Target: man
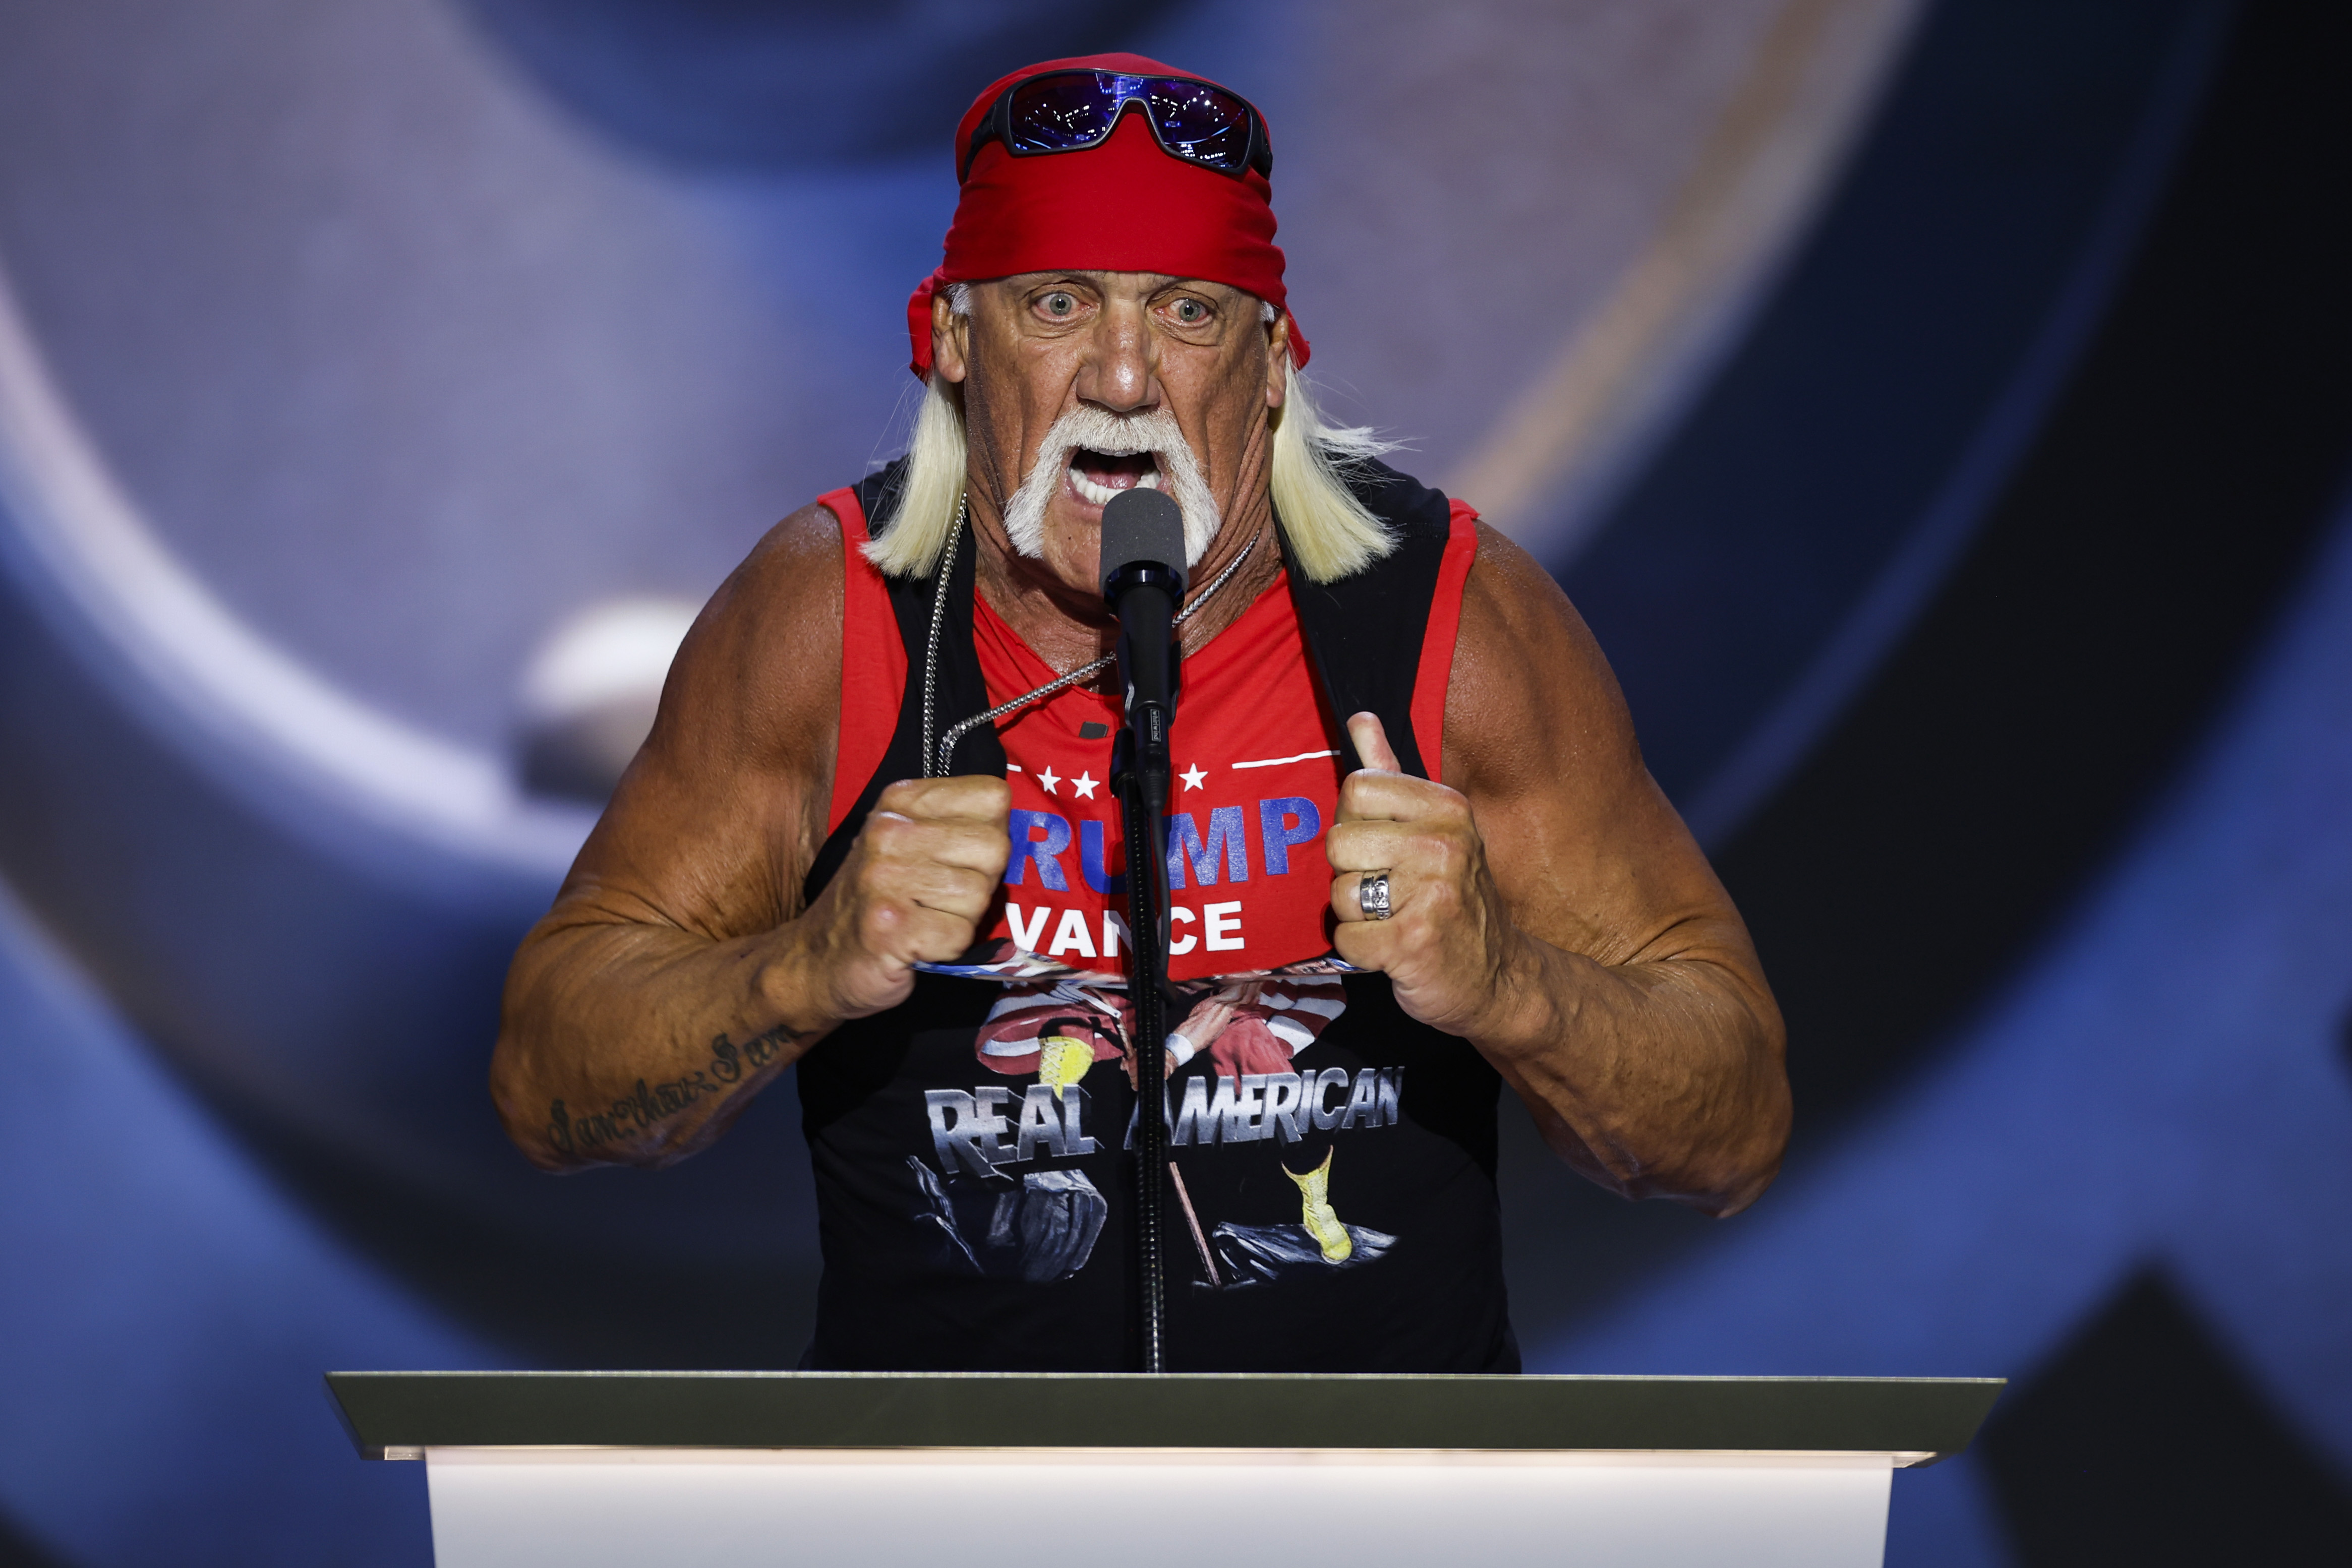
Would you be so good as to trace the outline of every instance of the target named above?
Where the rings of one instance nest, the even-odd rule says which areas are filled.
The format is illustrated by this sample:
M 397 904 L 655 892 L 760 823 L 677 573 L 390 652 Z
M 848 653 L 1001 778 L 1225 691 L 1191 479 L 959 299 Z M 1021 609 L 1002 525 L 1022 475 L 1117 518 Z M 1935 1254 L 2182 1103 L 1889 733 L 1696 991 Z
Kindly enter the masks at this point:
M 942 266 L 910 304 L 911 346 L 929 391 L 908 458 L 786 518 L 712 599 L 675 663 L 654 731 L 512 973 L 492 1088 L 513 1138 L 545 1167 L 673 1162 L 708 1145 L 785 1067 L 797 1061 L 825 1251 L 812 1366 L 1118 1369 L 1132 1364 L 1125 1143 L 1137 1102 L 1114 983 L 1128 943 L 1109 759 L 1119 708 L 1100 664 L 1115 636 L 1097 587 L 1101 505 L 1130 485 L 1161 485 L 1181 503 L 1191 569 L 1171 811 L 1171 979 L 1202 1000 L 1170 1051 L 1171 1193 L 1196 1253 L 1171 1283 L 1170 1363 L 1181 1369 L 1513 1370 L 1494 1183 L 1496 1098 L 1507 1082 L 1562 1158 L 1611 1189 L 1736 1212 L 1775 1174 L 1790 1118 L 1780 1019 L 1738 916 L 1643 765 L 1608 666 L 1549 575 L 1468 510 L 1378 465 L 1368 434 L 1323 427 L 1297 375 L 1308 348 L 1286 305 L 1263 120 L 1216 85 L 1129 55 L 1034 66 L 983 91 L 957 132 L 961 200 Z

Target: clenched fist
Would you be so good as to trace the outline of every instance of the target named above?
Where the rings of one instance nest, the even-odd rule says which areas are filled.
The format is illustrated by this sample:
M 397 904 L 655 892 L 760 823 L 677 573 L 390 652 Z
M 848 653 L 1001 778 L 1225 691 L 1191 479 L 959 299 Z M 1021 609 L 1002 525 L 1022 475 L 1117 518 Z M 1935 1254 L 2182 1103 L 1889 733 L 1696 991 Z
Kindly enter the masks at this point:
M 1009 788 L 1002 778 L 961 777 L 897 782 L 884 789 L 838 873 L 796 926 L 810 969 L 806 977 L 834 1020 L 866 1017 L 898 1005 L 911 992 L 916 961 L 949 961 L 970 948 L 994 897 L 1009 858 Z
M 1337 821 L 1326 838 L 1327 857 L 1334 873 L 1330 904 L 1339 920 L 1334 949 L 1351 965 L 1389 974 L 1399 1003 L 1413 1018 L 1449 1033 L 1474 1038 L 1504 997 L 1506 969 L 1519 937 L 1488 868 L 1484 843 L 1465 795 L 1443 785 L 1402 773 L 1379 717 L 1362 712 L 1349 719 L 1349 731 L 1366 767 L 1348 776 L 1341 784 Z M 1391 917 L 1370 920 L 1363 912 L 1360 888 L 1369 875 L 1386 873 Z

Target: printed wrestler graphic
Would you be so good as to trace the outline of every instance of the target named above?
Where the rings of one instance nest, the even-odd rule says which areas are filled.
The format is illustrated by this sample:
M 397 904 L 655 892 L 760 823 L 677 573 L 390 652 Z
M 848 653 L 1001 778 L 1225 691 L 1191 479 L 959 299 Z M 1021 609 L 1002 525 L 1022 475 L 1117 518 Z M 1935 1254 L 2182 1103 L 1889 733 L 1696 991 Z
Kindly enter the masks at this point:
M 1394 1237 L 1340 1220 L 1332 1197 L 1338 1150 L 1325 1135 L 1395 1124 L 1402 1094 L 1401 1071 L 1301 1068 L 1296 1061 L 1347 1008 L 1342 981 L 1326 972 L 1230 977 L 1181 988 L 1189 1006 L 1167 1041 L 1171 1075 L 1202 1059 L 1208 1071 L 1182 1073 L 1171 1104 L 1172 1149 L 1265 1142 L 1300 1197 L 1299 1221 L 1285 1224 L 1202 1223 L 1180 1165 L 1171 1165 L 1175 1193 L 1210 1289 L 1266 1284 L 1376 1261 L 1396 1245 Z M 936 1091 L 929 1097 L 943 1179 L 916 1160 L 926 1207 L 917 1218 L 939 1226 L 974 1269 L 1034 1280 L 1067 1277 L 1089 1255 L 1102 1198 L 1083 1173 L 1066 1168 L 1029 1173 L 1015 1188 L 1004 1165 L 1079 1151 L 1077 1132 L 1089 1104 L 1082 1082 L 1097 1064 L 1117 1061 L 1133 1086 L 1133 1012 L 1124 988 L 1067 978 L 1008 987 L 974 1038 L 978 1063 L 1002 1078 L 1027 1078 L 1014 1144 L 983 1131 L 962 1139 L 963 1127 L 1014 1129 L 1012 1118 L 991 1115 L 982 1102 L 1009 1103 L 1013 1090 Z M 1313 1135 L 1325 1145 L 1318 1161 L 1307 1149 L 1288 1149 Z

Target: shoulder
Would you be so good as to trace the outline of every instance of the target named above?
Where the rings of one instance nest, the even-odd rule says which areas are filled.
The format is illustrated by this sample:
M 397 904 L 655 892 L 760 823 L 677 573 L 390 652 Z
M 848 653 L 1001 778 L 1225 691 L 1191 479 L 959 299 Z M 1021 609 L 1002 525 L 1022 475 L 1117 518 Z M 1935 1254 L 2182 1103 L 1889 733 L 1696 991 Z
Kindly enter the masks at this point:
M 1482 519 L 1475 522 L 1475 554 L 1465 581 L 1463 610 L 1465 636 L 1475 624 L 1483 632 L 1535 632 L 1565 622 L 1581 628 L 1582 622 L 1554 578 L 1526 549 Z
M 793 913 L 798 873 L 821 839 L 837 726 L 844 549 L 842 523 L 821 503 L 793 512 L 767 533 L 709 601 L 673 661 L 652 731 L 625 773 L 569 877 L 558 908 L 602 906 L 719 937 L 768 928 Z
M 838 721 L 845 557 L 842 522 L 823 504 L 812 502 L 772 528 L 708 601 L 673 661 L 651 734 L 614 794 L 606 820 L 626 820 L 646 810 L 672 821 L 685 809 L 740 812 L 748 795 L 768 800 L 822 800 L 829 787 Z
M 769 528 L 709 601 L 713 610 L 739 613 L 778 603 L 789 603 L 797 608 L 815 608 L 815 601 L 839 601 L 844 575 L 844 523 L 822 499 L 803 507 Z
M 1446 694 L 1445 776 L 1475 793 L 1480 784 L 1507 791 L 1572 758 L 1580 767 L 1639 770 L 1641 759 L 1621 689 L 1600 647 L 1557 581 L 1528 551 L 1483 521 L 1476 525 L 1476 552 L 1465 583 L 1456 647 Z
M 736 720 L 795 728 L 823 713 L 829 717 L 837 675 L 845 568 L 843 522 L 823 502 L 812 502 L 772 527 L 710 598 L 681 646 L 664 695 L 655 737 L 661 739 L 664 726 L 698 727 Z

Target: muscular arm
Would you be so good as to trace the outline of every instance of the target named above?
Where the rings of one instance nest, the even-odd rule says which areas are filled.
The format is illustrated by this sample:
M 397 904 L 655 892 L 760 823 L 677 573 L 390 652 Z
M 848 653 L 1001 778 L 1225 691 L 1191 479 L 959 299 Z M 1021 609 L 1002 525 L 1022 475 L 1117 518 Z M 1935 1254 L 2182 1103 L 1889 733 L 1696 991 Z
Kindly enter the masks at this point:
M 1342 927 L 1341 952 L 1355 944 L 1391 974 L 1402 1005 L 1427 1022 L 1470 1039 L 1519 1092 L 1552 1148 L 1590 1178 L 1630 1197 L 1665 1196 L 1724 1215 L 1752 1203 L 1776 1174 L 1790 1121 L 1782 1023 L 1741 920 L 1694 841 L 1643 766 L 1622 695 L 1595 643 L 1555 582 L 1518 548 L 1484 527 L 1467 586 L 1447 706 L 1443 788 L 1373 771 L 1351 776 L 1342 811 L 1365 840 L 1346 849 L 1349 866 L 1414 865 L 1393 921 Z M 1353 883 L 1334 894 L 1344 913 Z
M 962 779 L 892 786 L 837 876 L 810 908 L 801 908 L 800 884 L 824 835 L 837 735 L 843 581 L 841 534 L 830 512 L 811 506 L 777 527 L 713 598 L 675 660 L 656 724 L 545 918 L 525 937 L 509 974 L 490 1088 L 510 1136 L 540 1166 L 559 1170 L 602 1163 L 667 1165 L 709 1144 L 782 1068 L 841 1022 L 896 1004 L 911 986 L 910 961 L 961 952 L 1001 873 L 1005 848 L 1002 781 Z

